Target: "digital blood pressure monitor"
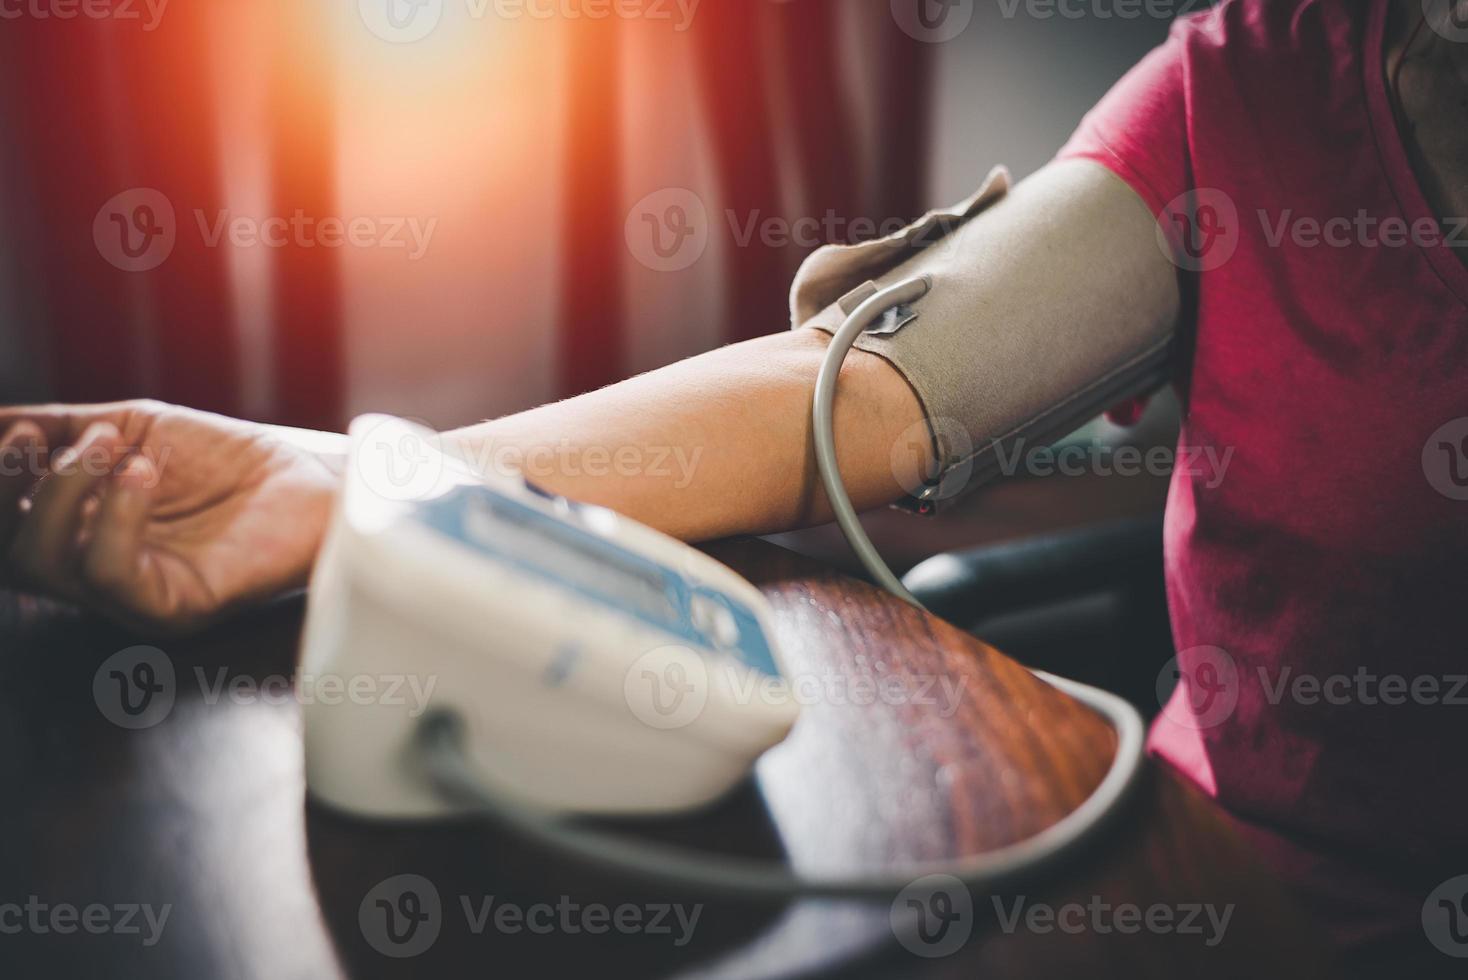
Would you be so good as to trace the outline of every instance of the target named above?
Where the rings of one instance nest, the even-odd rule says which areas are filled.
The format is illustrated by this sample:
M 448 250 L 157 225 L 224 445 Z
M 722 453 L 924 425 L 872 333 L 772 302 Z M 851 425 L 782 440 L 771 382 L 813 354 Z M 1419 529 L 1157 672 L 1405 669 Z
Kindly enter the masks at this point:
M 387 416 L 367 416 L 353 423 L 348 477 L 311 584 L 301 675 L 340 678 L 341 699 L 304 698 L 307 775 L 311 793 L 328 804 L 382 816 L 424 816 L 455 809 L 428 788 L 407 757 L 413 732 L 425 710 L 451 711 L 461 718 L 474 744 L 471 761 L 489 785 L 525 803 L 560 811 L 627 813 L 677 810 L 708 802 L 740 779 L 760 753 L 784 738 L 799 710 L 784 688 L 764 597 L 737 574 L 698 551 L 608 510 L 549 495 L 518 476 L 479 472 L 432 431 Z M 426 704 L 382 695 L 405 673 L 415 680 L 401 689 L 429 692 Z M 375 696 L 351 698 L 352 683 Z
M 1117 733 L 1116 754 L 1105 777 L 1081 806 L 1037 834 L 982 854 L 852 875 L 802 876 L 783 864 L 693 851 L 559 820 L 556 812 L 649 813 L 691 808 L 716 798 L 744 776 L 760 753 L 784 738 L 798 711 L 780 676 L 781 661 L 764 597 L 734 572 L 688 546 L 613 513 L 546 495 L 519 477 L 478 471 L 430 431 L 397 419 L 369 415 L 352 424 L 350 473 L 312 579 L 301 675 L 337 675 L 371 693 L 408 671 L 430 695 L 422 705 L 382 698 L 304 699 L 307 781 L 315 798 L 354 812 L 395 818 L 475 811 L 554 851 L 632 878 L 748 899 L 814 897 L 883 899 L 954 881 L 974 890 L 1012 887 L 1074 857 L 1120 810 L 1143 768 L 1145 726 L 1133 706 L 1111 693 L 1037 671 L 1037 676 L 1106 717 Z M 923 275 L 869 291 L 831 338 L 811 403 L 816 463 L 836 519 L 873 579 L 910 603 L 919 604 L 881 559 L 864 532 L 840 477 L 832 416 L 840 367 L 857 336 L 894 305 L 918 303 L 934 285 Z

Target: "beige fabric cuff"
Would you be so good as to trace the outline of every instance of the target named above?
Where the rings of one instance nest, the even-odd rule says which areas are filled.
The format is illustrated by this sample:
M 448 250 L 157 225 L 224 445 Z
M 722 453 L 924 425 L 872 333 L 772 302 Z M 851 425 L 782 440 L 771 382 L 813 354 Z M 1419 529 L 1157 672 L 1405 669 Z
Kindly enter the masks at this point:
M 999 474 L 1012 453 L 1059 438 L 1118 401 L 1160 385 L 1167 377 L 1176 300 L 1171 268 L 1154 246 L 1155 220 L 1129 187 L 1095 164 L 1060 164 L 1093 168 L 1095 173 L 1067 169 L 1056 177 L 1042 172 L 1011 192 L 1008 171 L 996 166 L 975 193 L 951 209 L 934 211 L 891 236 L 851 246 L 826 246 L 813 253 L 799 269 L 790 294 L 792 327 L 812 326 L 834 333 L 851 310 L 876 289 L 916 274 L 930 274 L 934 288 L 914 305 L 891 311 L 854 345 L 885 358 L 905 377 L 923 405 L 939 466 L 925 485 L 913 487 L 906 505 L 921 512 Z M 973 220 L 993 208 L 992 217 Z

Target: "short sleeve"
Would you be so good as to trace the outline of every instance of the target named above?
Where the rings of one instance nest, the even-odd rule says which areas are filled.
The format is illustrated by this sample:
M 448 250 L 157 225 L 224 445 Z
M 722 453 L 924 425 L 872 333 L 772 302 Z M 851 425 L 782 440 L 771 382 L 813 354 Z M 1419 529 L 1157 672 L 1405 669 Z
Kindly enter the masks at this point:
M 1130 69 L 1085 116 L 1056 159 L 1089 159 L 1111 170 L 1133 188 L 1155 214 L 1161 214 L 1169 202 L 1191 189 L 1185 83 L 1186 36 L 1194 30 L 1196 18 L 1188 16 L 1175 22 L 1167 40 Z

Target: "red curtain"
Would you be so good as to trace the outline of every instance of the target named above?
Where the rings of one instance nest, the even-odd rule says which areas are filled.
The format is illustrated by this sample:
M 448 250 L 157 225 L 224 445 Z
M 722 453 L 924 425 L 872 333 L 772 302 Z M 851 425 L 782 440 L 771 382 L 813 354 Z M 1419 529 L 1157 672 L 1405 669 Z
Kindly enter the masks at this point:
M 695 79 L 718 178 L 708 197 L 738 216 L 783 214 L 777 156 L 777 120 L 789 121 L 803 213 L 821 220 L 828 213 L 841 221 L 828 226 L 838 233 L 860 218 L 876 224 L 915 217 L 927 207 L 925 182 L 932 50 L 884 20 L 859 51 L 842 50 L 841 0 L 794 0 L 782 3 L 752 3 L 747 0 L 703 0 L 688 32 L 698 75 Z M 619 30 L 615 20 L 582 20 L 574 26 L 566 179 L 567 218 L 562 228 L 565 288 L 561 334 L 560 386 L 564 395 L 585 391 L 625 377 L 626 319 L 621 273 L 624 206 L 621 184 L 619 110 Z M 787 317 L 788 284 L 805 251 L 753 237 L 746 244 L 726 249 L 725 339 L 740 340 L 781 329 Z M 870 157 L 858 144 L 853 94 L 845 83 L 847 59 L 879 69 L 874 127 L 882 135 Z
M 127 20 L 20 18 L 0 30 L 0 102 L 10 135 L 3 181 L 21 272 L 49 357 L 50 389 L 63 400 L 95 400 L 147 395 L 223 412 L 242 411 L 240 347 L 226 245 L 210 245 L 197 225 L 232 206 L 222 182 L 210 13 L 241 0 L 169 5 L 153 31 Z M 838 21 L 854 0 L 793 0 L 785 3 L 703 0 L 687 36 L 717 179 L 707 196 L 738 215 L 783 215 L 782 190 L 795 185 L 805 215 L 881 221 L 915 215 L 923 208 L 930 50 L 887 23 L 858 51 L 843 50 Z M 563 291 L 557 386 L 568 395 L 615 381 L 626 374 L 627 331 L 621 107 L 623 46 L 616 18 L 568 18 L 570 49 L 561 255 Z M 332 16 L 324 5 L 264 0 L 242 9 L 269 20 L 257 65 L 269 78 L 269 210 L 274 216 L 322 218 L 336 209 Z M 271 251 L 271 404 L 256 413 L 284 423 L 334 428 L 343 424 L 344 368 L 340 251 L 292 244 Z M 722 335 L 733 340 L 778 330 L 785 320 L 788 282 L 803 252 L 755 239 L 722 251 L 729 300 Z M 879 70 L 875 127 L 882 136 L 870 153 L 858 146 L 854 93 L 848 90 L 851 64 Z M 156 268 L 130 272 L 123 234 L 146 253 L 164 221 L 171 221 L 173 249 Z M 781 124 L 788 124 L 797 172 L 782 183 L 776 149 Z
M 335 76 L 330 16 L 326 5 L 286 0 L 274 0 L 263 7 L 274 9 L 277 22 L 290 27 L 268 33 L 274 42 L 270 104 L 273 213 L 290 217 L 299 211 L 315 221 L 337 214 L 335 179 L 338 143 L 334 126 Z M 271 315 L 275 419 L 279 423 L 338 431 L 345 427 L 341 250 L 294 242 L 273 252 L 274 307 Z
M 14 135 L 15 171 L 5 182 L 7 196 L 21 204 L 22 224 L 15 244 L 23 288 L 35 290 L 48 349 L 51 387 L 62 400 L 94 400 L 152 394 L 221 411 L 234 408 L 236 386 L 230 364 L 233 345 L 223 259 L 191 233 L 194 208 L 211 212 L 221 207 L 212 113 L 204 83 L 203 5 L 178 5 L 148 34 L 129 21 L 24 17 L 7 21 L 0 38 L 8 98 L 8 127 Z M 128 271 L 115 263 L 164 254 L 169 233 L 176 241 L 165 261 L 149 271 Z M 166 208 L 144 189 L 158 191 Z
M 701 46 L 705 111 L 714 129 L 722 200 L 739 215 L 781 212 L 780 183 L 774 156 L 776 117 L 789 121 L 803 216 L 816 218 L 834 243 L 846 243 L 858 218 L 879 226 L 896 219 L 909 219 L 924 211 L 931 46 L 916 42 L 887 20 L 870 37 L 841 31 L 842 0 L 794 0 L 784 3 L 750 4 L 732 0 L 707 0 L 694 29 Z M 731 249 L 727 274 L 733 287 L 725 335 L 732 341 L 780 330 L 788 317 L 788 284 L 809 247 L 770 247 L 756 237 L 743 247 Z M 857 137 L 854 94 L 848 86 L 847 64 L 876 69 L 879 79 L 874 129 L 879 135 L 875 157 L 869 160 Z M 842 49 L 845 37 L 863 36 L 859 50 Z M 784 105 L 768 106 L 765 92 L 773 90 Z
M 7 20 L 0 34 L 0 76 L 9 151 L 3 183 L 6 213 L 15 215 L 13 250 L 34 322 L 21 325 L 49 352 L 46 386 L 58 400 L 90 401 L 147 396 L 236 415 L 241 410 L 238 348 L 226 244 L 212 243 L 199 224 L 213 225 L 231 203 L 222 184 L 211 50 L 214 3 L 170 3 L 151 26 L 129 16 L 146 5 L 121 3 L 72 18 L 23 16 Z M 317 215 L 332 208 L 332 148 L 327 20 L 292 2 L 256 4 L 256 16 L 275 18 L 276 52 L 261 52 L 261 70 L 275 72 L 276 103 L 272 115 L 276 211 L 288 216 L 298 207 Z M 276 420 L 309 425 L 340 425 L 341 366 L 339 296 L 334 251 L 285 248 L 276 255 Z
M 561 239 L 563 288 L 562 321 L 558 351 L 560 393 L 570 396 L 601 387 L 625 377 L 626 317 L 622 281 L 624 211 L 621 200 L 620 82 L 622 35 L 616 20 L 582 18 L 569 21 L 569 66 L 567 127 L 564 206 L 566 217 Z

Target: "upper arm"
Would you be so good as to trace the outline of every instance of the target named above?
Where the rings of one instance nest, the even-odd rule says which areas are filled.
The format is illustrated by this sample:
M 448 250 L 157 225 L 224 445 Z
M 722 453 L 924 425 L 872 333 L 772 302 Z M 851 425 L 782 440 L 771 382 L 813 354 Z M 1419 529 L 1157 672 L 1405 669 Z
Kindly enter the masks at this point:
M 912 308 L 917 317 L 890 336 L 863 335 L 856 344 L 893 364 L 917 394 L 932 430 L 935 454 L 952 477 L 947 490 L 925 492 L 938 497 L 982 479 L 1017 441 L 1038 442 L 1061 435 L 1118 401 L 1159 384 L 1171 377 L 1173 340 L 1183 305 L 1179 277 L 1187 263 L 1172 240 L 1174 209 L 1188 207 L 1192 167 L 1188 152 L 1186 46 L 1214 29 L 1209 15 L 1179 19 L 1168 40 L 1141 60 L 1087 115 L 1055 161 L 1004 193 L 1004 174 L 992 175 L 987 191 L 968 203 L 942 237 L 880 243 L 817 252 L 797 280 L 792 310 L 801 321 L 834 331 L 845 313 L 832 299 L 869 278 L 883 285 L 917 273 L 933 276 L 933 289 Z
M 987 476 L 1017 441 L 1043 441 L 1063 435 L 1117 400 L 1154 386 L 1166 375 L 1180 300 L 1176 269 L 1159 243 L 1151 210 L 1128 184 L 1093 161 L 1077 160 L 1049 164 L 961 226 L 874 278 L 882 285 L 921 273 L 933 277 L 933 289 L 913 306 L 914 319 L 890 335 L 865 334 L 856 345 L 889 361 L 916 391 L 934 436 L 936 454 L 949 481 L 929 496 L 946 496 Z M 843 316 L 838 305 L 809 321 L 828 329 Z

